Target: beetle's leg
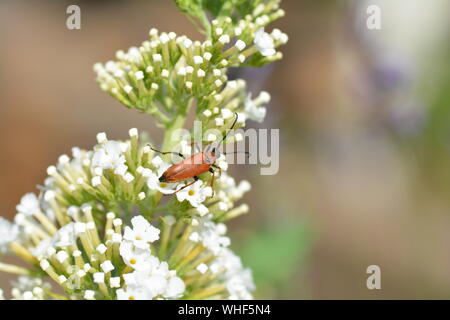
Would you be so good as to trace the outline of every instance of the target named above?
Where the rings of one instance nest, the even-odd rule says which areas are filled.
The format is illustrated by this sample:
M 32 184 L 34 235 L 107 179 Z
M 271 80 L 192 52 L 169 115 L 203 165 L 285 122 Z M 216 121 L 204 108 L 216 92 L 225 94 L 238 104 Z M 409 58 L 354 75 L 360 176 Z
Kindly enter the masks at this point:
M 210 167 L 209 171 L 212 174 L 211 181 L 210 185 L 212 190 L 212 194 L 211 197 L 214 197 L 215 193 L 214 188 L 215 175 L 215 171 L 211 168 Z M 216 168 L 219 170 L 220 177 L 222 172 L 221 169 L 221 168 L 215 165 L 212 166 Z
M 198 181 L 199 178 L 196 176 L 193 177 L 194 179 L 195 180 L 187 184 L 179 189 L 172 193 L 170 194 L 175 194 L 180 191 L 189 186 L 193 184 L 197 181 Z
M 163 152 L 155 149 L 150 145 L 148 143 L 148 145 L 151 149 L 152 150 L 158 153 L 160 153 L 164 155 L 168 154 L 172 154 L 177 155 L 184 159 L 185 159 L 184 155 L 179 152 Z
M 218 165 L 214 164 L 211 166 L 219 170 L 219 178 L 220 178 L 222 174 L 222 170 Z

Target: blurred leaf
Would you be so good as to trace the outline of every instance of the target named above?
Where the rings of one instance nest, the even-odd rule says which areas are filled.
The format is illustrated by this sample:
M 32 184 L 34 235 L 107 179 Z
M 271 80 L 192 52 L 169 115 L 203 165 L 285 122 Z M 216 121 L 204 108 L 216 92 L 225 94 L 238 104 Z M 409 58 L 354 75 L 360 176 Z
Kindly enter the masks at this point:
M 246 242 L 245 246 L 238 250 L 244 264 L 252 269 L 256 286 L 272 286 L 286 281 L 296 270 L 301 259 L 307 251 L 310 242 L 309 240 L 310 236 L 305 227 L 297 222 L 284 223 L 266 230 L 256 232 Z
M 438 89 L 433 102 L 431 103 L 431 107 L 429 111 L 427 128 L 428 139 L 429 139 L 428 143 L 435 147 L 448 147 L 448 142 L 450 135 L 450 72 L 448 72 L 440 81 L 436 81 L 439 85 L 439 89 Z
M 210 13 L 213 17 L 217 17 L 220 13 L 221 10 L 223 6 L 226 1 L 222 0 L 203 0 L 203 7 L 210 12 Z

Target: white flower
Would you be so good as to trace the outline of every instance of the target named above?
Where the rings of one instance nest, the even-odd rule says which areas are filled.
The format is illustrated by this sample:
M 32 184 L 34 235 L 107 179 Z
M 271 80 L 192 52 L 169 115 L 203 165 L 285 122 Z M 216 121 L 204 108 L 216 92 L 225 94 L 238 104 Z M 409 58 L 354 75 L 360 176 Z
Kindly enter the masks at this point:
M 159 239 L 160 230 L 151 225 L 143 216 L 137 216 L 133 218 L 132 217 L 131 221 L 133 229 L 127 226 L 125 228 L 124 235 L 124 239 L 132 242 L 134 246 L 138 248 L 145 249 L 149 247 L 149 243 L 151 243 Z
M 39 201 L 37 197 L 34 193 L 27 193 L 21 198 L 20 202 L 16 207 L 18 213 L 22 213 L 28 216 L 31 216 L 39 211 L 40 211 L 39 205 Z
M 210 215 L 206 216 L 195 220 L 197 224 L 193 230 L 192 234 L 197 233 L 195 237 L 190 240 L 197 240 L 194 242 L 201 242 L 205 248 L 209 249 L 214 255 L 218 255 L 225 247 L 229 246 L 230 242 L 229 238 L 225 236 L 226 229 L 224 224 L 217 224 L 212 221 Z
M 128 290 L 120 289 L 116 290 L 117 299 L 120 300 L 149 300 L 153 298 L 150 293 L 149 291 L 142 287 L 130 287 L 126 289 Z
M 242 181 L 237 185 L 233 177 L 230 176 L 225 173 L 223 173 L 217 181 L 218 190 L 218 197 L 223 200 L 230 200 L 234 201 L 239 199 L 243 197 L 244 193 L 245 193 L 251 189 L 251 186 L 249 182 L 245 180 Z
M 276 29 L 273 29 L 271 34 L 272 38 L 279 42 L 283 44 L 287 43 L 288 39 L 288 36 L 284 33 L 280 31 L 281 30 L 274 28 Z
M 41 279 L 36 277 L 26 276 L 20 276 L 11 282 L 12 288 L 11 292 L 13 299 L 24 300 L 41 300 L 44 290 L 51 290 L 51 286 L 50 283 L 46 282 Z
M 208 266 L 206 264 L 202 263 L 195 268 L 202 274 L 206 273 L 208 270 Z
M 261 123 L 264 119 L 266 114 L 266 108 L 261 106 L 258 106 L 251 98 L 251 94 L 250 92 L 247 96 L 245 103 L 245 111 L 246 117 L 250 119 Z
M 116 174 L 121 176 L 125 176 L 128 170 L 128 166 L 125 165 L 125 164 L 121 164 L 117 166 L 116 165 L 114 172 Z
M 220 154 L 219 158 L 216 161 L 216 165 L 220 167 L 222 169 L 220 170 L 226 171 L 228 168 L 228 164 L 227 159 L 225 155 L 226 154 Z
M 43 257 L 45 256 L 48 249 L 52 247 L 53 243 L 52 242 L 52 238 L 48 238 L 43 240 L 35 247 L 30 249 L 30 252 L 36 257 Z
M 8 251 L 8 244 L 16 239 L 19 235 L 19 228 L 16 224 L 12 223 L 5 219 L 1 217 L 0 218 L 0 254 Z
M 110 280 L 110 287 L 113 288 L 118 288 L 120 287 L 120 283 L 121 279 L 120 277 L 111 277 Z
M 101 264 L 100 265 L 100 266 L 105 274 L 106 273 L 107 273 L 115 269 L 115 267 L 114 266 L 110 260 L 107 260 Z M 120 278 L 119 279 L 120 281 Z
M 31 248 L 30 250 L 33 255 L 38 258 L 42 257 L 46 257 L 48 248 L 52 248 L 69 247 L 76 244 L 77 235 L 75 230 L 76 224 L 72 222 L 60 228 L 55 234 L 52 238 L 47 238 L 41 241 L 35 248 Z
M 11 282 L 12 286 L 17 289 L 21 291 L 30 291 L 34 288 L 38 286 L 44 286 L 48 287 L 49 284 L 42 281 L 42 279 L 28 276 L 19 276 L 18 278 Z
M 203 182 L 200 179 L 193 184 L 191 186 L 187 187 L 180 191 L 176 194 L 178 201 L 183 202 L 181 201 L 188 200 L 193 207 L 199 207 L 202 202 L 206 200 L 206 198 L 212 196 L 212 191 L 211 187 L 202 187 Z M 180 185 L 181 188 L 184 185 Z
M 275 54 L 276 52 L 274 48 L 275 47 L 274 42 L 272 38 L 268 33 L 264 32 L 264 28 L 259 28 L 256 32 L 255 34 L 254 43 L 259 52 L 264 56 L 271 56 Z
M 161 165 L 162 163 L 163 165 L 163 160 L 160 158 L 162 157 L 156 156 L 151 160 L 151 162 L 154 166 L 159 168 Z
M 252 299 L 251 291 L 256 290 L 253 282 L 251 270 L 247 268 L 248 269 L 243 269 L 241 265 L 241 269 L 233 272 L 228 272 L 227 281 L 226 287 L 230 295 L 229 299 L 233 299 L 237 300 L 240 299 L 244 300 L 248 300 Z
M 209 209 L 204 205 L 203 204 L 199 204 L 196 208 L 198 213 L 199 213 L 200 216 L 205 216 L 208 212 L 209 214 Z
M 180 141 L 181 153 L 186 156 L 187 155 L 191 155 L 192 149 L 192 148 L 189 142 L 185 140 Z
M 181 297 L 185 289 L 185 285 L 182 279 L 178 277 L 174 277 L 169 279 L 165 290 L 163 294 L 164 297 L 169 298 L 176 298 Z
M 122 166 L 126 162 L 123 152 L 125 147 L 122 143 L 115 141 L 107 141 L 99 146 L 99 147 L 94 153 L 92 157 L 92 168 L 99 167 L 103 169 L 115 169 Z
M 126 289 L 121 289 L 117 290 L 117 299 L 145 300 L 157 298 L 177 298 L 181 296 L 185 289 L 185 285 L 181 278 L 177 277 L 175 271 L 169 270 L 167 262 L 161 262 L 155 257 L 153 255 L 148 264 L 148 268 L 135 271 L 127 276 L 125 280 L 126 285 Z
M 229 299 L 242 299 L 247 300 L 252 299 L 251 291 L 256 290 L 252 278 L 251 270 L 243 268 L 240 258 L 236 255 L 228 248 L 224 248 L 216 259 L 210 266 L 211 270 L 218 272 L 223 272 L 221 278 L 225 281 L 227 289 L 230 295 Z
M 103 272 L 97 272 L 93 274 L 93 279 L 94 283 L 104 283 L 105 275 Z
M 227 108 L 223 108 L 222 110 L 221 108 L 221 114 L 223 119 L 229 119 L 233 117 L 234 115 L 234 114 L 231 110 Z
M 150 268 L 153 261 L 156 257 L 152 256 L 149 249 L 144 249 L 136 248 L 131 241 L 124 241 L 120 244 L 119 251 L 121 256 L 126 264 L 136 270 L 144 270 Z
M 95 300 L 95 291 L 91 290 L 86 290 L 84 293 L 84 299 L 89 300 Z
M 251 184 L 246 180 L 242 180 L 237 186 L 237 187 L 231 190 L 228 191 L 230 191 L 229 193 L 230 197 L 235 198 L 233 199 L 238 199 L 242 198 L 243 195 L 251 189 Z
M 147 271 L 136 272 L 135 276 L 136 280 L 137 286 L 131 286 L 131 288 L 141 287 L 148 292 L 148 294 L 152 299 L 164 292 L 167 285 L 167 279 L 165 278 L 166 274 L 161 272 L 159 273 L 152 270 L 145 270 Z
M 160 182 L 159 179 L 164 172 L 172 165 L 168 163 L 161 163 L 157 162 L 158 166 L 157 174 L 153 173 L 153 172 L 149 174 L 147 182 L 147 185 L 149 189 L 156 190 L 164 194 L 171 194 L 175 191 L 177 191 L 175 189 L 178 184 L 179 183 L 174 183 Z
M 67 247 L 75 245 L 76 243 L 77 236 L 75 230 L 75 223 L 70 223 L 60 228 L 53 238 L 55 241 L 55 246 L 58 247 Z

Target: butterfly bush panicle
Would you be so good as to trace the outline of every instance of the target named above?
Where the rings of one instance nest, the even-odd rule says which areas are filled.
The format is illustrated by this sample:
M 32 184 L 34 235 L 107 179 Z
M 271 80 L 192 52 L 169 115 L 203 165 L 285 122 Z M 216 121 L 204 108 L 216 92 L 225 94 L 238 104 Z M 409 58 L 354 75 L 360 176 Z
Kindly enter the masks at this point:
M 251 299 L 255 288 L 250 271 L 232 251 L 225 223 L 249 211 L 247 204 L 237 204 L 251 187 L 248 181 L 237 182 L 227 172 L 228 164 L 223 154 L 214 163 L 222 169 L 212 186 L 208 173 L 200 175 L 198 180 L 188 186 L 189 180 L 170 183 L 160 181 L 161 175 L 173 164 L 166 156 L 157 154 L 149 145 L 150 139 L 133 127 L 126 141 L 110 140 L 103 131 L 97 135 L 97 143 L 90 151 L 72 147 L 71 155 L 61 155 L 55 164 L 47 168 L 48 175 L 38 193 L 27 193 L 20 199 L 13 222 L 0 218 L 0 270 L 18 275 L 8 298 L 20 300 L 60 299 L 65 300 L 77 299 L 96 300 L 103 299 L 136 300 L 165 299 Z M 195 108 L 195 119 L 201 121 L 204 130 L 215 129 L 218 134 L 205 135 L 202 142 L 208 144 L 220 141 L 236 118 L 236 128 L 244 127 L 246 120 L 263 121 L 270 95 L 263 91 L 254 98 L 247 92 L 245 80 L 227 80 L 228 67 L 260 66 L 282 58 L 278 47 L 287 42 L 287 36 L 278 29 L 266 31 L 269 24 L 285 14 L 276 0 L 259 1 L 257 5 L 250 1 L 219 0 L 215 3 L 204 1 L 205 7 L 199 8 L 196 1 L 178 0 L 177 4 L 181 10 L 199 20 L 206 36 L 205 42 L 193 41 L 187 37 L 151 29 L 147 40 L 140 46 L 116 53 L 117 60 L 94 66 L 101 88 L 127 107 L 153 115 L 165 132 L 161 149 L 169 151 L 176 150 L 187 157 L 197 152 L 185 138 L 175 132 L 183 128 L 190 109 Z M 1 255 L 13 254 L 25 261 L 21 266 L 4 262 Z M 233 142 L 240 138 L 236 134 L 224 142 Z M 214 18 L 207 20 L 205 9 Z M 0 289 L 0 300 L 7 295 Z
M 223 298 L 234 297 L 228 289 L 233 284 L 228 282 L 230 271 L 237 275 L 239 271 L 228 269 L 227 261 L 223 259 L 231 242 L 225 234 L 226 228 L 220 221 L 226 221 L 233 213 L 234 202 L 239 200 L 248 189 L 241 190 L 231 196 L 226 191 L 230 184 L 235 184 L 234 179 L 224 173 L 218 180 L 214 197 L 207 181 L 201 180 L 168 198 L 164 205 L 160 204 L 162 188 L 172 193 L 182 186 L 182 182 L 165 186 L 160 182 L 155 183 L 153 177 L 160 174 L 160 169 L 170 165 L 149 149 L 146 143 L 141 142 L 135 129 L 131 129 L 129 141 L 109 141 L 104 133 L 97 134 L 98 143 L 91 152 L 76 148 L 72 149 L 72 159 L 65 155 L 61 156 L 57 164 L 47 169 L 49 176 L 39 196 L 30 193 L 23 196 L 17 208 L 18 212 L 13 223 L 4 219 L 0 220 L 2 248 L 11 250 L 27 260 L 36 270 L 1 264 L 0 269 L 23 275 L 34 275 L 39 282 L 33 283 L 34 287 L 27 290 L 13 291 L 13 297 L 36 299 L 47 297 L 58 297 L 40 280 L 47 276 L 62 287 L 70 299 L 163 299 L 212 297 Z M 253 285 L 249 283 L 246 289 L 251 289 Z
M 244 126 L 246 118 L 261 122 L 266 111 L 259 105 L 267 103 L 270 97 L 266 92 L 262 93 L 264 98 L 253 100 L 245 93 L 245 80 L 228 81 L 227 72 L 228 67 L 260 66 L 281 59 L 282 55 L 277 49 L 280 45 L 287 43 L 288 36 L 276 28 L 269 33 L 264 31 L 269 24 L 284 15 L 284 11 L 278 8 L 278 1 L 265 1 L 240 18 L 234 20 L 228 16 L 220 16 L 208 23 L 209 32 L 205 41 L 193 41 L 184 35 L 179 36 L 173 32 L 165 33 L 153 28 L 149 31 L 149 40 L 144 41 L 140 47 L 133 47 L 126 51 L 117 51 L 116 56 L 117 60 L 94 66 L 101 88 L 127 107 L 154 115 L 163 126 L 170 127 L 177 123 L 177 116 L 186 114 L 195 102 L 197 116 L 205 122 L 206 128 L 217 127 L 223 130 L 229 126 L 228 120 L 232 120 L 234 111 L 240 113 L 240 126 Z M 252 8 L 250 1 L 247 5 L 248 9 Z M 178 4 L 183 8 L 184 0 Z

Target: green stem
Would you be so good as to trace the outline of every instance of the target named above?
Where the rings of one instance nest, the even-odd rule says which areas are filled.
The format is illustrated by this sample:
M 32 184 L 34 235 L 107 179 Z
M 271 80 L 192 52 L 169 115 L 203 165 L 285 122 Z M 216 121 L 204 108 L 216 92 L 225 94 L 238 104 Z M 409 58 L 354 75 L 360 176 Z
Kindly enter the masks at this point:
M 205 34 L 208 40 L 209 39 L 210 41 L 211 37 L 211 25 L 207 16 L 205 12 L 203 10 L 200 15 L 199 13 L 199 19 L 204 27 L 205 29 Z
M 0 263 L 0 271 L 5 272 L 22 275 L 30 275 L 30 270 L 25 268 L 10 264 L 2 263 Z
M 167 151 L 171 151 L 173 147 L 178 141 L 177 142 L 177 137 L 174 137 L 174 132 L 179 129 L 182 128 L 185 122 L 186 117 L 186 113 L 184 112 L 180 112 L 182 113 L 178 113 L 172 121 L 167 127 L 161 149 L 166 152 Z

